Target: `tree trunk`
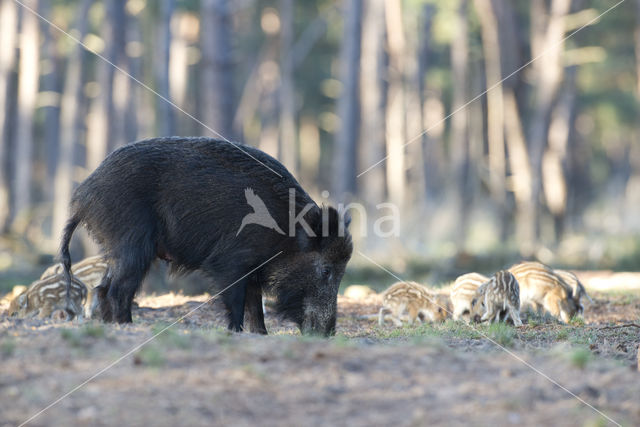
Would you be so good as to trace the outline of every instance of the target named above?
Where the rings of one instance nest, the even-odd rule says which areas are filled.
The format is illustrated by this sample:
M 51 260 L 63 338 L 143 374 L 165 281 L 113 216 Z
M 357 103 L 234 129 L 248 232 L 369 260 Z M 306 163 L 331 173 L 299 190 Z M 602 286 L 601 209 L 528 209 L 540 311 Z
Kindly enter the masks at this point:
M 68 217 L 68 208 L 73 188 L 74 177 L 73 172 L 75 164 L 74 159 L 75 148 L 80 142 L 82 130 L 82 113 L 79 107 L 83 99 L 83 87 L 85 70 L 84 63 L 86 52 L 82 46 L 76 44 L 68 59 L 61 106 L 61 127 L 60 150 L 54 182 L 54 191 L 55 195 L 53 208 L 52 231 L 52 236 L 57 243 Z M 88 12 L 93 0 L 81 0 L 75 26 L 81 40 L 85 37 L 88 31 Z
M 445 162 L 439 138 L 434 137 L 435 131 L 427 131 L 431 126 L 426 117 L 432 113 L 426 108 L 428 97 L 426 91 L 427 87 L 425 81 L 427 71 L 429 66 L 430 44 L 432 33 L 431 29 L 433 17 L 435 13 L 434 5 L 424 4 L 420 14 L 419 34 L 417 84 L 418 92 L 421 103 L 421 125 L 423 153 L 422 165 L 424 170 L 425 190 L 426 197 L 429 202 L 433 202 L 440 194 L 442 190 L 442 172 Z
M 536 32 L 532 33 L 532 57 L 540 57 L 533 64 L 536 78 L 534 110 L 529 133 L 529 147 L 532 169 L 532 188 L 533 214 L 527 230 L 529 250 L 533 250 L 539 238 L 540 230 L 540 205 L 539 200 L 542 187 L 542 158 L 547 142 L 550 116 L 557 91 L 562 79 L 561 55 L 563 50 L 562 39 L 565 33 L 565 24 L 564 19 L 569 11 L 571 0 L 552 0 L 550 8 L 550 13 L 542 35 Z M 539 13 L 544 6 L 538 3 L 544 0 L 534 0 L 532 4 L 532 17 L 540 19 L 533 14 Z M 539 32 L 543 30 L 540 24 L 535 25 Z
M 384 138 L 385 134 L 383 84 L 384 54 L 384 0 L 372 0 L 364 3 L 364 8 L 361 53 L 360 81 L 361 122 L 359 160 L 360 165 L 359 188 L 360 195 L 370 207 L 382 202 L 385 196 L 385 169 L 382 163 L 385 156 L 385 145 Z
M 406 201 L 416 208 L 416 215 L 422 215 L 427 202 L 427 176 L 429 172 L 429 159 L 426 154 L 428 136 L 425 132 L 424 115 L 423 109 L 425 93 L 425 86 L 424 82 L 426 74 L 430 33 L 430 24 L 433 6 L 425 5 L 419 15 L 411 20 L 413 28 L 406 34 L 414 35 L 407 38 L 408 49 L 411 53 L 406 56 L 406 72 L 408 79 L 404 92 L 406 105 L 406 121 L 408 142 L 407 151 L 407 176 L 409 192 Z
M 126 127 L 127 119 L 126 114 L 128 106 L 127 103 L 134 83 L 128 75 L 126 53 L 127 15 L 125 9 L 126 0 L 118 0 L 113 3 L 109 18 L 111 19 L 113 27 L 113 37 L 112 41 L 113 45 L 109 46 L 109 50 L 113 50 L 111 56 L 115 59 L 113 63 L 126 72 L 126 74 L 118 70 L 113 77 L 112 97 L 113 101 L 113 115 L 108 123 L 109 130 L 108 153 L 127 143 L 126 134 Z
M 8 129 L 10 125 L 9 120 L 9 103 L 14 101 L 9 99 L 11 75 L 16 59 L 16 46 L 18 19 L 17 8 L 14 0 L 1 0 L 0 5 L 0 44 L 0 79 L 0 235 L 6 232 L 10 218 L 10 202 L 9 179 L 7 172 L 8 161 L 7 157 L 8 153 L 9 135 Z
M 15 167 L 14 188 L 14 211 L 13 226 L 20 230 L 25 224 L 20 224 L 20 220 L 25 220 L 32 203 L 31 180 L 32 176 L 33 148 L 33 121 L 38 91 L 39 65 L 39 40 L 38 17 L 29 11 L 24 10 L 21 21 L 18 93 L 18 106 L 15 157 L 14 161 Z M 38 0 L 27 0 L 24 4 L 34 10 L 38 9 Z
M 349 0 L 346 4 L 344 12 L 344 34 L 340 54 L 340 80 L 343 85 L 342 91 L 338 100 L 337 113 L 340 119 L 340 127 L 336 135 L 333 152 L 333 171 L 332 178 L 334 198 L 339 201 L 344 202 L 348 201 L 356 192 L 357 154 L 357 148 L 359 121 L 359 72 L 361 36 L 362 0 Z
M 300 181 L 305 188 L 310 187 L 310 191 L 317 190 L 320 184 L 319 175 L 321 164 L 321 153 L 320 134 L 317 122 L 313 116 L 301 117 L 300 123 L 299 138 L 301 146 L 305 148 L 300 151 Z M 334 190 L 334 200 L 345 202 L 348 200 L 347 195 Z M 355 175 L 355 163 L 353 163 L 351 173 Z
M 139 108 L 143 101 L 142 93 L 147 91 L 142 88 L 139 84 L 130 80 L 129 82 L 130 88 L 127 93 L 127 97 L 125 117 L 125 139 L 129 142 L 135 141 L 139 139 L 141 118 Z M 142 38 L 139 16 L 126 13 L 127 43 L 128 46 L 137 46 L 142 44 Z M 142 52 L 127 48 L 126 53 L 127 68 L 130 75 L 137 80 L 143 80 L 142 73 Z M 145 133 L 145 136 L 151 136 L 150 133 Z
M 259 87 L 258 91 L 260 94 L 259 108 L 260 124 L 259 148 L 276 158 L 280 157 L 278 139 L 279 135 L 278 124 L 279 115 L 278 114 L 278 82 L 280 78 L 280 71 L 276 61 L 277 55 L 276 45 L 274 40 L 268 40 L 263 60 L 259 66 L 258 72 L 259 78 Z
M 233 140 L 233 77 L 231 39 L 231 18 L 226 0 L 203 0 L 201 4 L 201 47 L 202 55 L 201 66 L 202 70 L 201 75 L 203 122 L 213 129 L 215 137 Z M 208 129 L 203 129 L 203 133 L 210 133 Z
M 501 52 L 496 9 L 500 3 L 489 0 L 474 0 L 475 8 L 480 20 L 481 24 L 484 59 L 487 92 L 487 133 L 489 153 L 489 186 L 492 197 L 498 209 L 499 221 L 501 225 L 501 240 L 505 239 L 507 235 L 506 184 L 505 185 L 506 169 L 504 133 L 504 113 L 501 63 Z
M 455 240 L 459 249 L 463 249 L 467 231 L 470 205 L 472 196 L 468 190 L 468 111 L 463 108 L 455 113 L 451 119 L 451 134 L 450 151 L 454 188 L 456 195 L 456 213 L 458 217 Z M 467 0 L 460 0 L 454 22 L 455 34 L 451 47 L 452 77 L 454 81 L 452 99 L 452 111 L 456 111 L 467 102 L 468 94 L 467 86 L 468 72 L 468 41 Z
M 402 5 L 400 0 L 386 0 L 385 5 L 385 19 L 387 31 L 389 62 L 387 75 L 388 85 L 386 119 L 387 127 L 386 138 L 388 159 L 385 164 L 387 171 L 386 175 L 389 200 L 402 210 L 404 206 L 406 185 L 405 164 L 406 125 L 405 121 L 404 80 L 404 61 L 405 49 L 404 26 L 402 14 Z
M 294 31 L 294 4 L 293 0 L 280 0 L 280 7 L 281 30 L 280 35 L 280 59 L 281 75 L 279 96 L 280 112 L 280 128 L 279 147 L 280 159 L 286 168 L 295 176 L 297 175 L 297 148 L 295 120 L 295 89 L 293 75 L 293 57 L 290 53 L 293 47 Z
M 532 181 L 530 160 L 517 100 L 516 91 L 519 80 L 515 74 L 502 82 L 504 120 L 506 145 L 508 150 L 508 163 L 511 174 L 508 178 L 509 190 L 514 192 L 515 206 L 515 239 L 522 254 L 527 255 L 531 252 L 527 230 L 533 214 L 533 202 L 531 198 Z M 521 65 L 522 54 L 517 35 L 518 24 L 510 2 L 503 0 L 492 0 L 493 9 L 497 22 L 500 49 L 501 77 L 505 78 Z M 539 17 L 531 17 L 534 21 Z
M 253 145 L 259 145 L 259 141 L 250 141 L 245 139 L 245 127 L 249 126 L 257 115 L 258 109 L 262 113 L 261 102 L 264 87 L 263 82 L 265 76 L 261 72 L 267 58 L 273 55 L 274 49 L 269 39 L 263 45 L 252 66 L 251 71 L 246 79 L 238 101 L 233 124 L 234 134 L 242 136 L 242 139 L 245 143 Z
M 107 48 L 105 55 L 106 61 L 97 61 L 98 73 L 98 82 L 100 89 L 99 95 L 94 99 L 89 126 L 89 136 L 87 140 L 87 168 L 90 172 L 95 169 L 112 149 L 118 145 L 115 140 L 116 134 L 114 95 L 114 78 L 116 70 L 111 64 L 119 64 L 118 56 L 119 52 L 120 29 L 116 26 L 122 23 L 117 21 L 123 0 L 105 0 L 106 15 L 102 25 L 103 39 Z
M 627 218 L 631 221 L 637 221 L 639 216 L 640 196 L 640 124 L 636 130 L 629 155 L 631 168 L 631 176 L 627 184 L 626 193 L 626 208 Z M 640 98 L 640 0 L 636 0 L 636 26 L 634 34 L 636 69 L 636 98 Z M 640 369 L 640 355 L 639 358 L 639 371 Z
M 554 218 L 556 240 L 561 239 L 564 229 L 564 219 L 566 212 L 568 191 L 564 165 L 566 160 L 571 128 L 573 126 L 576 85 L 575 81 L 576 65 L 567 69 L 563 88 L 552 114 L 548 137 L 549 145 L 544 155 L 542 164 L 543 186 L 547 206 Z
M 171 44 L 170 49 L 169 75 L 171 100 L 181 108 L 186 109 L 187 92 L 189 79 L 189 63 L 188 59 L 189 49 L 189 43 L 185 33 L 189 30 L 187 27 L 193 18 L 189 15 L 184 13 L 179 13 L 174 16 Z M 181 125 L 181 115 L 177 114 L 175 118 L 175 127 L 178 134 L 183 134 L 187 133 L 185 127 Z
M 43 55 L 43 63 L 45 67 L 42 73 L 41 80 L 42 86 L 40 96 L 40 104 L 43 110 L 44 116 L 43 150 L 40 150 L 40 156 L 44 157 L 39 159 L 46 167 L 45 175 L 39 177 L 42 181 L 43 200 L 49 203 L 54 201 L 54 181 L 59 148 L 60 104 L 61 90 L 58 83 L 58 64 L 59 60 L 57 48 L 57 38 L 60 33 L 44 21 L 40 21 L 40 29 L 44 36 Z M 43 16 L 51 16 L 51 2 L 41 2 L 38 13 Z
M 530 161 L 515 94 L 511 87 L 504 87 L 504 103 L 506 139 L 509 153 L 508 157 L 511 174 L 510 179 L 511 183 L 510 188 L 514 194 L 516 206 L 515 220 L 516 230 L 515 235 L 521 252 L 524 256 L 531 250 L 528 244 L 528 227 L 532 220 L 533 210 L 533 202 L 531 196 L 532 182 Z
M 162 0 L 160 3 L 160 18 L 157 33 L 158 57 L 154 62 L 156 73 L 157 89 L 158 93 L 167 99 L 171 99 L 169 77 L 170 55 L 171 40 L 172 36 L 171 31 L 171 18 L 173 14 L 175 6 L 175 0 Z M 173 106 L 161 99 L 157 99 L 158 111 L 157 118 L 159 135 L 164 136 L 170 136 L 175 134 Z
M 486 167 L 485 143 L 486 137 L 486 118 L 485 114 L 486 108 L 486 103 L 480 102 L 472 102 L 468 107 L 468 136 L 468 159 L 469 165 L 468 190 L 475 206 L 477 202 L 482 202 L 486 197 L 481 187 L 481 179 Z M 472 59 L 470 66 L 470 75 L 469 79 L 470 93 L 475 95 L 481 93 L 486 87 L 486 80 L 484 70 L 484 63 L 479 59 Z M 503 211 L 504 215 L 497 218 L 501 221 L 501 231 L 507 233 L 509 227 L 507 215 Z

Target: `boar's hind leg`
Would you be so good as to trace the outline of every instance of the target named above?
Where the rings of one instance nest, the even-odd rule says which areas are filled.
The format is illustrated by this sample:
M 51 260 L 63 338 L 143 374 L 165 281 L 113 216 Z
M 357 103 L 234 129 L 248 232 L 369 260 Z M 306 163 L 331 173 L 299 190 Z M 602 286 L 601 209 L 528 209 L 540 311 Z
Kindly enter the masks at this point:
M 113 319 L 119 323 L 127 323 L 132 322 L 132 317 L 131 308 L 134 296 L 146 274 L 155 255 L 152 245 L 145 249 L 141 244 L 134 250 L 126 251 L 118 258 L 114 260 L 113 270 L 111 278 L 111 283 L 107 292 L 107 297 L 111 308 Z
M 94 295 L 90 310 L 91 312 L 90 316 L 94 319 L 99 318 L 105 322 L 113 322 L 113 316 L 110 304 L 107 297 L 111 282 L 111 274 L 109 270 L 103 277 L 99 285 L 94 290 Z
M 262 304 L 262 291 L 260 287 L 257 283 L 248 283 L 245 298 L 245 308 L 250 330 L 251 332 L 261 334 L 267 334 L 267 330 L 264 321 L 264 314 Z

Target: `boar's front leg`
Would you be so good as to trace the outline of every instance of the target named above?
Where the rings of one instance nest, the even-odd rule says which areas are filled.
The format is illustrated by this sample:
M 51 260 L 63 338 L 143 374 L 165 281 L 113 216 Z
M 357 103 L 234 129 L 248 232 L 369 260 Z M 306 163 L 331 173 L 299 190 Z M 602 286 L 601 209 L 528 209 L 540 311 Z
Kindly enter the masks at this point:
M 248 284 L 245 297 L 245 308 L 249 325 L 249 330 L 254 333 L 267 335 L 267 330 L 264 321 L 264 315 L 262 303 L 262 291 L 258 283 L 254 281 Z
M 228 289 L 223 292 L 222 295 L 223 302 L 228 310 L 229 320 L 228 329 L 237 332 L 241 332 L 243 328 L 245 301 L 245 296 L 247 285 L 247 278 L 239 281 Z

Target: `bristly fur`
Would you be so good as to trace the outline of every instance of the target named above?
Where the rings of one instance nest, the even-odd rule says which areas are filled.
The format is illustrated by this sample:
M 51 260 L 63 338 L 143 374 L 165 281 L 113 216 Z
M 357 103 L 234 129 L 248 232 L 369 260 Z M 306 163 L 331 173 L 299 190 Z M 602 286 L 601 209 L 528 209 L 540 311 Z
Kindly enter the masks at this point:
M 284 315 L 295 320 L 303 331 L 325 333 L 334 329 L 338 286 L 353 249 L 349 232 L 339 235 L 346 222 L 334 208 L 320 208 L 281 163 L 256 148 L 242 145 L 242 151 L 229 143 L 208 138 L 187 138 L 169 137 L 140 141 L 117 149 L 75 190 L 71 203 L 72 215 L 62 240 L 61 256 L 67 275 L 71 266 L 67 245 L 77 224 L 83 224 L 102 249 L 111 269 L 97 288 L 102 318 L 106 321 L 131 322 L 131 302 L 155 257 L 169 261 L 173 272 L 203 271 L 220 289 L 238 281 L 221 296 L 229 312 L 229 328 L 239 331 L 243 329 L 245 305 L 248 311 L 251 330 L 266 333 L 261 306 L 262 291 L 271 291 L 283 300 L 280 306 Z M 242 218 L 253 211 L 243 194 L 250 187 L 265 204 L 274 220 L 287 235 L 253 224 L 248 224 L 238 233 Z M 313 232 L 308 236 L 302 224 L 298 224 L 289 237 L 290 214 L 297 215 L 307 209 L 303 219 Z M 250 276 L 238 280 L 278 253 L 282 254 Z M 291 207 L 289 201 L 291 189 L 295 194 Z M 328 228 L 323 236 L 323 220 Z M 309 263 L 304 268 L 298 262 Z M 258 164 L 255 158 L 268 167 Z
M 71 276 L 76 278 L 87 286 L 87 297 L 84 306 L 84 314 L 87 319 L 92 317 L 93 308 L 97 303 L 94 299 L 94 290 L 101 282 L 103 278 L 107 274 L 108 268 L 108 262 L 103 256 L 91 256 L 71 265 Z M 61 275 L 64 277 L 64 266 L 61 262 L 47 268 L 41 275 L 40 280 L 46 279 L 52 276 Z
M 539 262 L 522 262 L 509 268 L 519 282 L 521 299 L 521 309 L 526 306 L 531 306 L 534 310 L 539 311 L 543 308 L 553 316 L 567 324 L 573 316 L 582 312 L 582 305 L 572 297 L 573 290 L 571 286 L 564 281 L 562 277 L 549 267 Z
M 471 272 L 458 277 L 455 281 L 450 294 L 451 301 L 453 309 L 453 320 L 463 320 L 468 323 L 471 321 L 471 303 L 475 295 L 478 288 L 489 280 L 489 278 L 479 273 Z
M 579 315 L 583 313 L 584 307 L 582 300 L 583 297 L 587 299 L 591 304 L 593 301 L 586 291 L 584 286 L 575 274 L 569 271 L 555 269 L 554 272 L 563 279 L 566 284 L 570 286 L 572 292 L 571 296 L 577 304 L 578 306 Z
M 36 281 L 31 284 L 26 291 L 16 297 L 12 300 L 8 311 L 9 315 L 17 315 L 21 317 L 34 316 L 41 318 L 47 318 L 51 316 L 54 311 L 63 310 L 67 313 L 67 318 L 71 317 L 70 313 L 82 314 L 82 308 L 87 296 L 87 290 L 85 285 L 75 277 L 71 277 L 71 285 L 69 286 L 63 274 L 56 274 Z
M 504 270 L 498 272 L 488 281 L 480 286 L 477 290 L 471 305 L 471 317 L 476 321 L 488 321 L 498 322 L 504 318 L 510 317 L 515 326 L 522 326 L 522 322 L 520 318 L 520 292 L 518 282 L 513 274 L 508 271 Z
M 436 293 L 417 283 L 411 281 L 399 282 L 392 285 L 382 293 L 382 306 L 379 311 L 378 318 L 379 324 L 382 325 L 388 315 L 396 326 L 402 326 L 402 316 L 405 311 L 408 313 L 408 320 L 409 324 L 413 324 L 416 320 L 443 321 L 447 318 L 450 312 L 450 302 L 448 296 Z

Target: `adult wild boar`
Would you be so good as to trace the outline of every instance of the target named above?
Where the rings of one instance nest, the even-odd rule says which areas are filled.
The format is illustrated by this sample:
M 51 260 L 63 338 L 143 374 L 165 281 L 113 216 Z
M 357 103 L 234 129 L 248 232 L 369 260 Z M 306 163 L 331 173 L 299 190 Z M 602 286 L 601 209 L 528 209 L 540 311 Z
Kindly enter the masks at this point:
M 188 138 L 172 137 L 143 140 L 117 149 L 74 191 L 70 206 L 71 214 L 63 233 L 60 254 L 66 276 L 70 280 L 69 242 L 76 227 L 82 223 L 101 247 L 111 266 L 97 289 L 98 301 L 97 310 L 104 321 L 132 322 L 131 307 L 133 298 L 154 259 L 160 258 L 170 262 L 173 271 L 202 270 L 220 290 L 230 285 L 221 295 L 229 316 L 229 329 L 241 331 L 246 309 L 252 332 L 266 333 L 261 302 L 263 292 L 275 296 L 278 314 L 297 323 L 303 333 L 331 334 L 335 330 L 338 288 L 352 251 L 351 237 L 346 229 L 348 224 L 333 207 L 320 208 L 281 163 L 257 149 L 208 138 Z

